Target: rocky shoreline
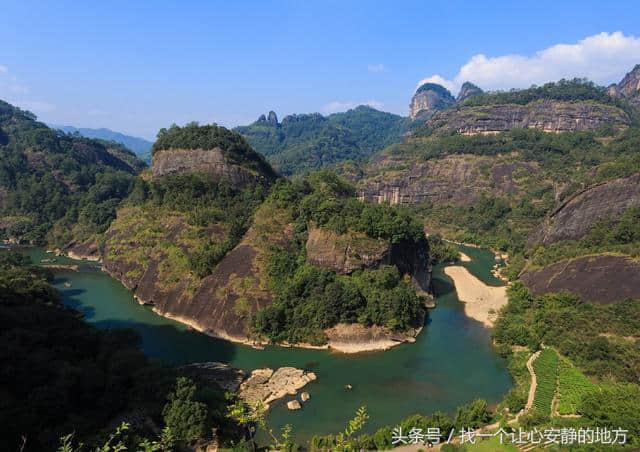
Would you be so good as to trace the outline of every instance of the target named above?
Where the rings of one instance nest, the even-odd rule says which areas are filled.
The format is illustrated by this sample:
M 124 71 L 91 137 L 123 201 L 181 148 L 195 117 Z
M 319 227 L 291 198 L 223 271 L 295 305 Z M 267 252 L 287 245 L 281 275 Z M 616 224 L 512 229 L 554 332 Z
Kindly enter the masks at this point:
M 275 370 L 268 368 L 255 369 L 249 374 L 242 370 L 231 367 L 227 364 L 216 362 L 207 362 L 205 363 L 195 363 L 184 366 L 179 369 L 182 374 L 206 384 L 213 384 L 225 391 L 237 392 L 238 396 L 251 407 L 262 406 L 268 409 L 272 403 L 287 396 L 296 396 L 299 390 L 311 382 L 317 379 L 316 375 L 312 372 L 291 367 L 282 367 Z M 295 399 L 289 401 L 287 405 L 292 409 L 300 409 L 300 403 Z M 310 399 L 309 392 L 304 392 L 301 396 L 301 401 L 305 402 Z

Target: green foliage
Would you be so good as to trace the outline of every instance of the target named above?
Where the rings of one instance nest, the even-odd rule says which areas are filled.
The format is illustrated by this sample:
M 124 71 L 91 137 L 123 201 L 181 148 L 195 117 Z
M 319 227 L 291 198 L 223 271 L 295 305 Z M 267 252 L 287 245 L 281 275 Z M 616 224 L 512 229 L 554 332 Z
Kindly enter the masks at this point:
M 163 128 L 158 132 L 157 139 L 152 148 L 153 155 L 161 150 L 180 149 L 195 149 L 209 150 L 220 148 L 231 162 L 245 166 L 254 170 L 270 181 L 278 176 L 260 154 L 256 153 L 242 136 L 235 132 L 215 124 L 201 126 L 196 122 L 192 122 L 181 128 L 174 124 L 167 129 Z
M 537 385 L 535 393 L 534 404 L 535 410 L 541 414 L 548 417 L 551 413 L 551 404 L 555 394 L 557 384 L 558 372 L 558 355 L 553 349 L 545 348 L 533 363 L 533 367 L 537 378 Z
M 115 207 L 127 196 L 133 185 L 134 177 L 145 165 L 121 145 L 69 135 L 50 129 L 43 124 L 35 121 L 35 116 L 0 101 L 0 188 L 9 191 L 3 202 L 2 214 L 23 216 L 29 219 L 17 225 L 10 224 L 4 234 L 25 242 L 44 243 L 47 233 L 55 224 L 58 230 L 67 232 L 48 239 L 56 244 L 64 246 L 71 238 L 70 232 L 73 225 L 81 224 L 85 235 L 104 231 L 114 217 Z
M 575 78 L 570 80 L 562 79 L 557 82 L 549 82 L 540 87 L 534 86 L 527 89 L 516 89 L 506 92 L 483 93 L 470 97 L 463 102 L 463 106 L 475 106 L 499 104 L 520 104 L 522 105 L 541 100 L 578 101 L 592 101 L 624 107 L 627 107 L 624 102 L 608 95 L 606 87 L 601 87 L 586 79 Z
M 452 262 L 457 262 L 459 259 L 459 253 L 457 248 L 452 244 L 442 239 L 442 237 L 438 234 L 431 234 L 428 236 L 429 252 L 429 257 L 432 264 Z
M 558 376 L 558 401 L 557 410 L 560 415 L 575 414 L 578 412 L 578 407 L 583 397 L 596 389 L 596 385 L 590 380 L 566 358 L 561 358 L 559 363 Z
M 635 257 L 640 256 L 640 207 L 631 207 L 619 217 L 606 217 L 596 222 L 586 236 L 579 241 L 569 240 L 557 242 L 549 245 L 537 247 L 531 254 L 531 261 L 534 265 L 545 266 L 564 260 L 589 254 L 595 254 L 610 251 L 617 251 Z
M 207 417 L 207 408 L 205 404 L 195 400 L 196 386 L 192 381 L 185 377 L 179 377 L 176 382 L 175 390 L 168 395 L 168 401 L 164 408 L 162 413 L 165 424 L 173 434 L 177 440 L 183 441 L 187 443 L 193 443 L 204 436 L 206 426 L 205 421 Z
M 297 174 L 334 164 L 346 160 L 356 160 L 365 158 L 395 142 L 399 142 L 409 127 L 409 120 L 393 114 L 381 112 L 366 106 L 360 106 L 347 112 L 333 114 L 326 117 L 319 114 L 298 115 L 288 116 L 279 124 L 260 122 L 234 129 L 245 137 L 256 150 L 264 155 L 285 175 Z
M 494 336 L 497 342 L 510 345 L 527 345 L 533 349 L 537 348 L 540 343 L 555 347 L 562 355 L 566 356 L 588 375 L 600 378 L 611 378 L 621 381 L 637 382 L 637 376 L 640 372 L 640 351 L 633 343 L 623 340 L 615 340 L 610 336 L 617 337 L 636 336 L 640 330 L 640 304 L 633 300 L 627 300 L 616 304 L 606 305 L 599 305 L 583 302 L 575 296 L 568 293 L 533 296 L 519 281 L 508 288 L 509 303 L 501 312 L 494 329 Z
M 604 388 L 598 391 L 591 391 L 583 397 L 579 405 L 578 412 L 590 421 L 592 425 L 600 427 L 617 428 L 624 428 L 629 430 L 629 435 L 636 445 L 640 432 L 640 386 L 637 384 L 616 384 Z
M 172 375 L 170 370 L 148 360 L 139 348 L 139 337 L 129 330 L 99 330 L 77 318 L 76 312 L 61 306 L 58 293 L 47 281 L 47 273 L 37 268 L 20 266 L 28 263 L 14 253 L 0 252 L 0 400 L 0 422 L 3 426 L 3 433 L 0 437 L 0 450 L 18 450 L 22 434 L 28 439 L 25 451 L 43 450 L 55 443 L 61 436 L 74 431 L 79 438 L 86 442 L 117 414 L 142 405 L 150 416 L 159 414 L 162 406 L 159 402 L 168 390 Z
M 295 219 L 298 238 L 294 249 L 273 248 L 268 256 L 266 270 L 269 287 L 276 297 L 273 303 L 256 314 L 252 320 L 252 331 L 275 342 L 307 342 L 321 345 L 327 341 L 323 330 L 339 323 L 360 323 L 366 325 L 382 325 L 396 331 L 402 331 L 414 325 L 422 311 L 421 302 L 410 285 L 404 281 L 397 267 L 384 266 L 375 270 L 359 270 L 348 276 L 339 276 L 332 270 L 313 266 L 305 262 L 306 229 L 309 224 L 343 234 L 362 233 L 390 244 L 404 243 L 411 247 L 427 247 L 422 226 L 406 211 L 380 205 L 370 206 L 353 199 L 353 188 L 333 173 L 320 171 L 302 180 L 276 182 L 269 195 L 268 202 L 290 210 Z
M 224 225 L 227 232 L 225 239 L 217 242 L 210 238 L 203 238 L 198 241 L 198 246 L 188 257 L 190 269 L 200 278 L 209 275 L 226 254 L 237 245 L 251 224 L 253 212 L 265 196 L 265 188 L 259 185 L 241 190 L 236 189 L 224 182 L 216 182 L 201 174 L 176 174 L 154 180 L 149 184 L 142 182 L 136 182 L 136 188 L 130 199 L 131 203 L 141 203 L 156 208 L 166 209 L 184 214 L 190 225 L 204 230 L 214 224 Z

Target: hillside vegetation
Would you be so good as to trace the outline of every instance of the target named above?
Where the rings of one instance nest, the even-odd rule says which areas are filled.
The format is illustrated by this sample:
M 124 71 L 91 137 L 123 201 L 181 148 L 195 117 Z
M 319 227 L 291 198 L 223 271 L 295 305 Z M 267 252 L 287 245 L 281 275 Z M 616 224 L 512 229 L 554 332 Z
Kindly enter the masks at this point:
M 361 106 L 343 113 L 339 113 L 323 116 L 318 113 L 287 116 L 280 123 L 276 122 L 258 121 L 250 125 L 236 128 L 258 152 L 266 156 L 276 169 L 285 175 L 291 175 L 323 167 L 346 160 L 357 160 L 365 158 L 377 151 L 395 142 L 399 142 L 408 130 L 410 123 L 408 119 L 389 113 L 381 112 L 367 106 Z
M 36 121 L 36 116 L 0 100 L 0 211 L 2 215 L 0 222 L 0 238 L 11 239 L 19 242 L 65 244 L 72 238 L 71 230 L 75 229 L 75 236 L 85 237 L 105 231 L 114 216 L 116 207 L 132 189 L 136 174 L 146 166 L 130 151 L 118 144 L 71 135 L 49 129 L 46 125 Z

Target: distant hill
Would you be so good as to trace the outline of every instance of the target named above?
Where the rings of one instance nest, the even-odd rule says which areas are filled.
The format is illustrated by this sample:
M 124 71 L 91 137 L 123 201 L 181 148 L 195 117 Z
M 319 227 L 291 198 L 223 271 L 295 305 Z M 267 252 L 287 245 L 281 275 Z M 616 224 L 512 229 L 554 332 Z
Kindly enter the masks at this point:
M 116 142 L 122 144 L 132 151 L 142 159 L 146 161 L 150 161 L 150 153 L 153 143 L 145 139 L 124 134 L 105 128 L 94 129 L 90 128 L 78 128 L 71 126 L 66 126 L 51 124 L 48 125 L 52 128 L 61 130 L 67 133 L 74 133 L 76 132 L 85 137 L 89 138 L 93 138 Z
M 409 129 L 411 123 L 408 118 L 374 109 L 366 106 L 360 106 L 346 112 L 324 116 L 318 113 L 308 114 L 288 115 L 279 123 L 275 112 L 269 112 L 268 118 L 263 115 L 251 125 L 238 127 L 234 130 L 244 136 L 255 150 L 263 154 L 282 174 L 289 175 L 323 167 L 346 160 L 357 160 L 365 158 L 393 143 L 400 142 Z
M 0 100 L 0 240 L 31 243 L 67 243 L 72 236 L 84 238 L 104 231 L 115 216 L 116 206 L 129 195 L 135 183 L 136 177 L 146 166 L 134 153 L 120 143 L 68 134 L 50 128 L 38 121 L 35 115 Z

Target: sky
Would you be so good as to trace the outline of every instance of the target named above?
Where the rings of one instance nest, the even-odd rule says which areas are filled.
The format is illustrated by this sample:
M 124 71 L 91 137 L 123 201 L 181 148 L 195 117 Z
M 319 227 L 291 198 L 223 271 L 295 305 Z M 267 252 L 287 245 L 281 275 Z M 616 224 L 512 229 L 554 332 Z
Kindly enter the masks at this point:
M 327 114 L 363 104 L 406 116 L 410 99 L 420 81 L 436 81 L 456 93 L 466 79 L 490 90 L 521 88 L 565 77 L 586 77 L 602 85 L 617 82 L 640 61 L 640 2 L 634 1 L 482 1 L 360 1 L 354 0 L 292 1 L 116 1 L 102 2 L 3 0 L 0 16 L 0 98 L 36 113 L 43 122 L 81 127 L 104 127 L 153 140 L 159 128 L 195 120 L 230 127 L 252 123 L 259 115 L 274 110 L 280 118 L 288 114 L 318 112 Z

